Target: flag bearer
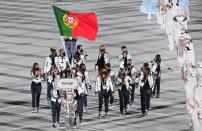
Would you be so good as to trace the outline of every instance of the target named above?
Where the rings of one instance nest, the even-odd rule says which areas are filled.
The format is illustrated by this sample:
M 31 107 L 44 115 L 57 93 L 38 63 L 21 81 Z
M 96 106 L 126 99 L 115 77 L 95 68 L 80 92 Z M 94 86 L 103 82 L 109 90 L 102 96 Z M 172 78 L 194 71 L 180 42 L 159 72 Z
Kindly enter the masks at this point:
M 50 77 L 49 76 L 51 71 L 50 71 L 52 66 L 55 65 L 59 70 L 58 66 L 59 68 L 58 63 L 58 59 L 56 49 L 51 48 L 51 50 L 50 48 L 51 54 L 47 57 L 46 57 L 43 71 L 44 75 L 43 73 L 44 79 L 45 81 L 45 77 Z M 47 99 L 49 103 L 50 99 L 50 93 L 49 93 L 52 87 L 50 85 L 48 81 L 48 78 L 47 79 Z

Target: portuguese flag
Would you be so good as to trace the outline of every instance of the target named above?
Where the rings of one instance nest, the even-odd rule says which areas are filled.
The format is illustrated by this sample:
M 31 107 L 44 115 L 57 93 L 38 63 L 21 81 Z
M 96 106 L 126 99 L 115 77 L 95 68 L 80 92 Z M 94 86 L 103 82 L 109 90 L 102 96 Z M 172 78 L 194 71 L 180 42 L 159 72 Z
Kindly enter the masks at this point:
M 69 36 L 76 37 L 81 36 L 89 40 L 94 40 L 96 39 L 96 35 L 98 31 L 98 27 L 97 18 L 95 13 L 85 13 L 77 14 L 79 13 L 70 12 L 63 10 L 53 5 L 52 6 L 55 16 L 58 25 L 59 31 L 61 36 Z

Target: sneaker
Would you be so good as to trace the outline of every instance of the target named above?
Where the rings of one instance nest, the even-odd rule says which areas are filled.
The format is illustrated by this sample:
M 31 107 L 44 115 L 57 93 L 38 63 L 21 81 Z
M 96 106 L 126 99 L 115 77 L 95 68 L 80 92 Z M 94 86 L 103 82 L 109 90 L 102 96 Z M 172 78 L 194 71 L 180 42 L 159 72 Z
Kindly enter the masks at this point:
M 58 121 L 56 124 L 56 127 L 59 127 L 60 125 Z
M 134 102 L 132 102 L 131 105 L 133 108 L 135 106 Z
M 37 114 L 39 112 L 39 108 L 37 107 L 35 111 Z
M 160 98 L 160 96 L 161 95 L 157 94 L 156 98 Z
M 120 117 L 124 116 L 124 113 L 122 111 L 120 114 Z
M 101 113 L 98 114 L 98 119 L 101 119 Z
M 77 126 L 75 125 L 71 128 L 76 129 L 77 129 Z
M 143 113 L 142 112 L 141 117 L 144 117 L 146 115 Z
M 148 115 L 149 115 L 149 111 L 146 111 L 145 114 Z
M 36 111 L 36 109 L 34 108 L 32 108 L 32 113 L 35 113 Z
M 56 128 L 56 124 L 54 123 L 53 122 L 52 127 Z
M 105 113 L 105 116 L 103 117 L 108 118 L 108 113 Z
M 124 115 L 126 115 L 128 112 L 127 107 L 124 111 Z
M 86 107 L 83 108 L 83 109 L 84 114 L 85 113 L 87 112 Z
M 98 115 L 98 119 L 101 119 L 102 118 L 101 115 Z

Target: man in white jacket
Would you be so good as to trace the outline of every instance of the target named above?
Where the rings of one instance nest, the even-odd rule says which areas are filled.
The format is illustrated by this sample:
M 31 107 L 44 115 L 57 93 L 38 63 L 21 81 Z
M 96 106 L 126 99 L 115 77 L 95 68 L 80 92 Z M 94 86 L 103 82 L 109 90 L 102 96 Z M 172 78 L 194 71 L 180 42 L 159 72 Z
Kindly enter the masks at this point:
M 126 69 L 128 65 L 127 66 L 127 61 L 128 59 L 132 59 L 131 55 L 128 54 L 128 50 L 126 46 L 122 46 L 121 48 L 122 52 L 120 56 L 119 57 L 119 64 L 121 69 Z

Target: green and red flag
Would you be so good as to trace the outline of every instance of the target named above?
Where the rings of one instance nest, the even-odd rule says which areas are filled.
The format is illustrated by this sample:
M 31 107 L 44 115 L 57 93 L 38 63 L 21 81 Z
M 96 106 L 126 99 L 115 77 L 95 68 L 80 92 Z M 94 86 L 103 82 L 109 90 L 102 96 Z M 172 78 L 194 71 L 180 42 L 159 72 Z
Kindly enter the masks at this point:
M 55 16 L 58 25 L 59 31 L 61 36 L 69 36 L 76 37 L 81 36 L 89 40 L 94 40 L 96 39 L 96 35 L 98 31 L 98 26 L 96 14 L 91 12 L 92 13 L 82 13 L 80 14 L 63 10 L 59 8 L 54 5 L 52 5 L 52 6 Z

